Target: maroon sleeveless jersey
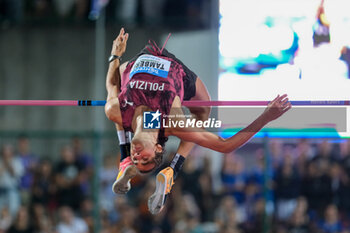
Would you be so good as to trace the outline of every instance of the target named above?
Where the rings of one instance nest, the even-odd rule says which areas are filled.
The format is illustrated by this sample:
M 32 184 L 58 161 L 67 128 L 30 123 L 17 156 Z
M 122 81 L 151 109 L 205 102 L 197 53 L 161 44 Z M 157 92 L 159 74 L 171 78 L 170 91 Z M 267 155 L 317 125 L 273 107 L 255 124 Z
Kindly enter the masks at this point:
M 121 77 L 121 93 L 118 95 L 124 130 L 132 131 L 131 127 L 132 121 L 136 107 L 143 105 L 154 111 L 160 110 L 160 113 L 168 115 L 170 111 L 174 98 L 178 95 L 182 103 L 184 96 L 184 83 L 183 79 L 186 75 L 183 64 L 176 59 L 174 59 L 165 55 L 160 51 L 154 49 L 152 52 L 149 48 L 150 53 L 141 53 L 128 63 L 126 68 Z

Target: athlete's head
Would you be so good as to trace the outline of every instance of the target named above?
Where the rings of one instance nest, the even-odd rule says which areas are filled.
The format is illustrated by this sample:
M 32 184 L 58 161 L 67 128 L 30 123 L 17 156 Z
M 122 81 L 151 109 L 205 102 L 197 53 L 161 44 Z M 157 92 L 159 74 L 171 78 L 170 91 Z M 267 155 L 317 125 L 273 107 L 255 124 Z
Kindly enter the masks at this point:
M 131 143 L 131 158 L 133 162 L 141 173 L 147 173 L 152 171 L 161 165 L 164 150 L 163 146 L 159 142 L 157 138 L 152 134 L 142 134 L 142 136 L 136 135 L 133 139 Z

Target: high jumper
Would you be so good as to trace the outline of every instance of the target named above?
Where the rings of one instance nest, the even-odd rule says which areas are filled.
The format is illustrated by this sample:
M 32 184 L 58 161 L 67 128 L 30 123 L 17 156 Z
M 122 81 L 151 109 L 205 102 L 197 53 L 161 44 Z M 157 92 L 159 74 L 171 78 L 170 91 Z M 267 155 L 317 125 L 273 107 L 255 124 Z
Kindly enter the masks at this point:
M 164 48 L 159 49 L 155 43 L 147 45 L 144 49 L 131 60 L 121 64 L 120 59 L 125 52 L 129 34 L 122 28 L 113 43 L 106 80 L 107 100 L 105 107 L 106 116 L 115 123 L 121 144 L 126 145 L 130 140 L 130 154 L 128 147 L 124 148 L 121 159 L 118 176 L 113 186 L 113 191 L 117 193 L 126 193 L 130 188 L 130 181 L 138 172 L 145 173 L 152 171 L 160 165 L 164 150 L 165 143 L 168 136 L 177 136 L 181 141 L 176 154 L 170 166 L 160 172 L 157 176 L 156 191 L 150 198 L 148 204 L 150 212 L 154 214 L 159 212 L 164 204 L 166 195 L 170 192 L 173 182 L 185 159 L 195 144 L 220 152 L 228 153 L 242 146 L 268 123 L 278 118 L 290 109 L 291 105 L 286 94 L 277 97 L 269 103 L 264 112 L 248 126 L 230 138 L 224 139 L 202 128 L 171 127 L 152 130 L 143 130 L 143 119 L 145 111 L 153 111 L 157 113 L 174 116 L 173 121 L 183 121 L 184 115 L 181 108 L 183 100 L 192 100 L 209 101 L 210 97 L 204 84 L 197 75 L 193 72 L 178 59 Z M 195 106 L 188 108 L 196 119 L 204 121 L 209 117 L 210 107 Z M 134 133 L 132 140 L 125 138 L 129 131 Z

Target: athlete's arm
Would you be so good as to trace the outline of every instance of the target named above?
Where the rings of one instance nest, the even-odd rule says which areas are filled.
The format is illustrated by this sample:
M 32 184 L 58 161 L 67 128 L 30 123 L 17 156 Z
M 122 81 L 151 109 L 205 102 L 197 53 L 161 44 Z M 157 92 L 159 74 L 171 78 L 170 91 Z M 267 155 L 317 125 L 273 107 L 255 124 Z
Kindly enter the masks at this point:
M 110 62 L 107 74 L 106 81 L 106 87 L 108 95 L 107 97 L 107 101 L 112 98 L 116 98 L 118 94 L 120 91 L 121 84 L 120 79 L 120 71 L 119 69 L 121 64 L 119 59 L 116 59 L 111 62 Z M 123 27 L 120 31 L 119 35 L 117 37 L 113 42 L 112 50 L 111 51 L 111 55 L 121 56 L 125 53 L 126 47 L 127 42 L 129 34 L 125 32 Z
M 117 160 L 118 162 L 117 167 L 119 167 L 119 162 L 125 158 L 129 155 L 129 142 L 126 136 L 129 133 L 124 131 L 121 121 L 122 121 L 120 112 L 118 96 L 121 90 L 121 76 L 122 72 L 125 68 L 126 64 L 120 65 L 120 59 L 116 59 L 111 62 L 110 61 L 106 79 L 107 98 L 107 102 L 105 106 L 105 111 L 106 115 L 110 120 L 114 122 L 118 133 L 118 137 L 119 141 L 121 156 Z M 128 38 L 128 34 L 124 32 L 124 29 L 122 28 L 118 36 L 113 42 L 112 50 L 111 51 L 111 55 L 122 56 L 126 49 L 126 45 Z
M 119 125 L 116 125 L 117 129 L 122 129 L 120 125 L 121 125 L 121 118 L 119 105 L 118 94 L 120 90 L 120 63 L 119 59 L 115 59 L 114 61 L 110 62 L 107 74 L 106 80 L 107 98 L 107 102 L 105 106 L 105 112 L 107 117 L 112 121 Z M 121 57 L 124 53 L 126 49 L 126 46 L 129 34 L 125 32 L 122 27 L 119 34 L 113 43 L 111 54 Z
M 248 126 L 233 136 L 227 139 L 224 139 L 218 136 L 203 129 L 175 128 L 171 129 L 170 134 L 178 137 L 183 140 L 195 143 L 202 146 L 219 152 L 226 153 L 230 152 L 242 146 L 247 142 L 259 131 L 269 122 L 276 119 L 282 115 L 291 108 L 291 104 L 288 101 L 287 95 L 281 95 L 283 96 L 278 96 L 272 101 L 270 103 L 263 113 L 254 121 Z

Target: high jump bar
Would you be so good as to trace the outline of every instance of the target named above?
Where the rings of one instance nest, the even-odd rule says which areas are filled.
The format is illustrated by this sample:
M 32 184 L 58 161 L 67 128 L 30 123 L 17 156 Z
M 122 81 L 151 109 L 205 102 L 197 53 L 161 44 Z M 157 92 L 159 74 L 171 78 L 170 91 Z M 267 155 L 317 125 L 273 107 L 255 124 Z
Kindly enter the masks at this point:
M 104 106 L 107 102 L 104 100 L 0 100 L 0 106 Z M 184 101 L 182 105 L 187 107 L 206 106 L 267 106 L 270 101 Z M 350 106 L 350 100 L 342 100 L 340 101 L 290 101 L 292 105 L 297 106 Z

